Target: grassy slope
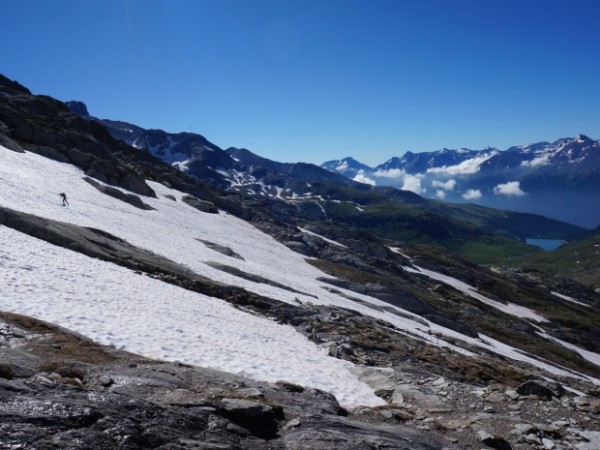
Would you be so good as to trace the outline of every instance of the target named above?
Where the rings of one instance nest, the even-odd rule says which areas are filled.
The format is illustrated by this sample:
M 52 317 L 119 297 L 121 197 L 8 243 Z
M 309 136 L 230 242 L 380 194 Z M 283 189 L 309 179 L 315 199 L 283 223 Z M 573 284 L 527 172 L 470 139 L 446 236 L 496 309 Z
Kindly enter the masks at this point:
M 572 242 L 558 249 L 551 252 L 545 252 L 528 255 L 524 260 L 524 263 L 538 270 L 553 274 L 558 274 L 572 278 L 586 285 L 596 288 L 600 288 L 600 232 L 581 240 Z
M 507 232 L 497 231 L 486 225 L 483 219 L 479 221 L 462 218 L 456 213 L 449 215 L 443 210 L 438 211 L 432 208 L 419 205 L 408 205 L 391 201 L 380 201 L 361 206 L 362 211 L 349 202 L 325 202 L 323 205 L 330 219 L 364 230 L 381 237 L 397 241 L 426 244 L 431 245 L 439 249 L 454 252 L 465 258 L 481 264 L 499 264 L 511 266 L 520 263 L 523 255 L 542 251 L 524 243 Z M 485 210 L 481 213 L 485 218 Z

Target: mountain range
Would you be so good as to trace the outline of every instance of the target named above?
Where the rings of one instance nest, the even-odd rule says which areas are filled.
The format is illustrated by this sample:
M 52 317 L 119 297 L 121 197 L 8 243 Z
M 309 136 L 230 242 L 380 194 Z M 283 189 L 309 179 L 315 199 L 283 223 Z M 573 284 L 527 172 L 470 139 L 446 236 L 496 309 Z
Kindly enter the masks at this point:
M 556 448 L 591 450 L 600 446 L 600 326 L 598 280 L 592 267 L 598 232 L 541 216 L 431 200 L 403 190 L 360 183 L 313 165 L 274 163 L 243 149 L 220 149 L 198 135 L 165 133 L 111 121 L 109 125 L 50 97 L 34 94 L 18 83 L 0 76 L 0 418 L 0 445 L 10 448 L 54 449 L 175 449 L 216 448 L 301 450 L 305 448 L 450 450 Z M 565 276 L 555 265 L 542 272 L 530 266 L 509 267 L 516 257 L 547 255 L 523 242 L 524 235 L 559 236 L 573 240 L 561 252 L 587 250 L 585 285 Z M 507 262 L 481 265 L 476 258 Z M 67 193 L 70 205 L 63 205 L 58 192 Z
M 489 147 L 482 150 L 456 149 L 443 149 L 438 151 L 417 153 L 407 152 L 401 157 L 395 157 L 375 167 L 370 167 L 350 157 L 323 163 L 322 167 L 355 180 L 375 185 L 386 185 L 412 191 L 423 196 L 455 202 L 471 202 L 492 207 L 540 214 L 587 227 L 596 227 L 600 222 L 600 142 L 583 135 L 572 138 L 563 138 L 551 143 L 545 142 L 511 147 L 503 151 Z
M 393 239 L 407 239 L 440 244 L 479 262 L 495 262 L 489 260 L 490 248 L 502 247 L 502 258 L 527 251 L 526 247 L 512 240 L 507 246 L 506 237 L 522 241 L 532 237 L 562 239 L 569 240 L 584 231 L 583 228 L 540 216 L 481 207 L 429 200 L 410 191 L 383 186 L 375 186 L 352 180 L 344 175 L 308 163 L 280 163 L 259 156 L 246 149 L 230 148 L 223 150 L 200 135 L 191 133 L 168 133 L 161 130 L 148 130 L 125 122 L 101 119 L 90 116 L 85 105 L 80 102 L 68 102 L 69 109 L 87 120 L 102 124 L 113 136 L 170 164 L 182 172 L 210 183 L 214 187 L 255 199 L 272 199 L 293 208 L 296 214 L 315 220 L 334 220 Z M 473 246 L 474 236 L 477 241 L 487 241 L 484 246 Z M 494 236 L 483 239 L 490 233 Z
M 393 187 L 425 197 L 457 203 L 473 203 L 494 208 L 537 214 L 589 228 L 597 226 L 600 222 L 600 142 L 583 135 L 560 139 L 552 143 L 545 142 L 513 147 L 503 151 L 490 147 L 482 150 L 452 149 L 418 153 L 407 152 L 401 157 L 395 157 L 374 168 L 361 163 L 350 157 L 323 163 L 321 167 L 332 173 L 327 174 L 311 164 L 299 163 L 280 163 L 263 158 L 246 149 L 231 148 L 223 150 L 199 134 L 189 133 L 168 133 L 161 130 L 147 130 L 129 123 L 91 117 L 82 102 L 67 102 L 71 110 L 85 117 L 99 121 L 116 137 L 137 148 L 144 149 L 162 160 L 196 176 L 211 180 L 222 188 L 248 191 L 276 197 L 296 197 L 311 193 L 312 189 L 298 180 L 317 180 L 362 190 L 367 189 L 333 174 L 340 175 L 355 182 L 380 187 Z

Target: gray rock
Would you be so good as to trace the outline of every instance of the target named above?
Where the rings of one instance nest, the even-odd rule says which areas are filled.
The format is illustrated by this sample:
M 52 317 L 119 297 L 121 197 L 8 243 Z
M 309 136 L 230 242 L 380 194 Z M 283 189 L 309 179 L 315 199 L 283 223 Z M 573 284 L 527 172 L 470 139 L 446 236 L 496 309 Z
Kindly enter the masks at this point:
M 520 396 L 517 391 L 511 389 L 505 391 L 505 394 L 509 399 L 514 400 L 518 400 L 519 396 Z
M 231 248 L 216 244 L 209 241 L 204 240 L 200 239 L 195 239 L 202 243 L 210 249 L 227 256 L 229 256 L 237 259 L 244 260 L 242 256 L 232 250 Z
M 575 405 L 578 410 L 588 412 L 594 414 L 600 414 L 600 398 L 596 398 L 584 396 L 579 397 L 575 397 L 574 401 Z
M 114 381 L 110 376 L 106 375 L 103 375 L 98 380 L 101 385 L 105 387 L 110 387 L 113 383 L 114 385 Z
M 524 436 L 524 441 L 529 444 L 534 444 L 541 445 L 542 443 L 541 439 L 535 434 L 533 433 L 531 433 Z
M 480 441 L 487 446 L 497 450 L 512 450 L 512 447 L 509 442 L 504 439 L 503 437 L 491 435 L 490 433 L 484 430 L 479 430 L 478 434 Z
M 103 193 L 117 199 L 129 204 L 137 208 L 145 210 L 154 210 L 154 208 L 147 204 L 142 201 L 141 198 L 133 194 L 124 193 L 118 189 L 108 186 L 103 185 L 88 177 L 84 177 L 83 179 L 98 190 Z
M 264 398 L 264 394 L 263 393 L 260 389 L 256 388 L 242 388 L 244 389 L 239 389 L 235 392 L 239 395 L 245 398 Z
M 182 201 L 196 209 L 200 211 L 205 213 L 218 214 L 218 210 L 216 206 L 212 203 L 208 201 L 202 200 L 190 195 L 185 195 L 187 196 L 182 197 Z
M 579 437 L 584 439 L 586 442 L 581 442 L 575 445 L 576 450 L 596 450 L 600 449 L 600 431 L 582 431 L 584 430 L 578 432 Z
M 514 434 L 518 434 L 525 435 L 532 433 L 536 433 L 538 430 L 536 426 L 531 424 L 525 423 L 519 423 L 514 425 Z
M 535 395 L 544 399 L 549 400 L 553 397 L 560 397 L 564 391 L 561 385 L 557 383 L 552 384 L 544 382 L 538 381 L 530 380 L 523 383 L 517 387 L 516 391 L 520 396 Z
M 273 408 L 270 406 L 263 403 L 242 399 L 229 398 L 224 398 L 221 402 L 224 411 L 249 417 L 264 417 L 273 414 Z

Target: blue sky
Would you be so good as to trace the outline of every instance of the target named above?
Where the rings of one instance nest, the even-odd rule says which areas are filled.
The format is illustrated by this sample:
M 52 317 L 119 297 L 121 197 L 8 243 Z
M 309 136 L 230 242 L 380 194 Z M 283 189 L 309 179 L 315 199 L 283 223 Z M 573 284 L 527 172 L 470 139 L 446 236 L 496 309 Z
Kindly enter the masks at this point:
M 201 133 L 219 147 L 245 147 L 264 157 L 280 161 L 321 162 L 350 155 L 372 166 L 408 151 L 432 151 L 443 147 L 500 148 L 583 133 L 600 139 L 600 2 L 593 0 L 377 0 L 271 0 L 1 0 L 4 41 L 0 61 L 0 73 L 17 80 L 37 94 L 47 94 L 62 100 L 82 100 L 94 116 L 127 121 L 148 128 Z

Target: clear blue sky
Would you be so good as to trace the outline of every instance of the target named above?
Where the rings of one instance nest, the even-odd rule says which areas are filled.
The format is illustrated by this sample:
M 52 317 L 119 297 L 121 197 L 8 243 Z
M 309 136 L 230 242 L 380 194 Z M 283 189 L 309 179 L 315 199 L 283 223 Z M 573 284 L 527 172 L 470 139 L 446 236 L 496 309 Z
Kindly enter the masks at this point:
M 600 139 L 600 1 L 592 0 L 293 0 L 0 0 L 3 42 L 0 52 L 0 72 L 30 88 L 35 94 L 47 94 L 62 100 L 82 100 L 94 116 L 128 121 L 143 127 L 198 132 L 221 147 L 246 147 L 259 155 L 280 161 L 321 162 L 350 155 L 373 166 L 407 151 L 429 151 L 445 147 L 500 148 L 583 133 Z

